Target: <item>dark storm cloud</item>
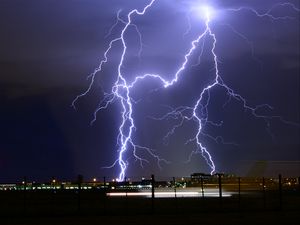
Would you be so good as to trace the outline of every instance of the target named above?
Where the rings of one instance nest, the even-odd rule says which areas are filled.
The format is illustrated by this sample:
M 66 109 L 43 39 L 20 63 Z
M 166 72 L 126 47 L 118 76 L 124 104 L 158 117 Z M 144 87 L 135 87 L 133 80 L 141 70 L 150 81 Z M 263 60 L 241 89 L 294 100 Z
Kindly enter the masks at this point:
M 109 38 L 104 37 L 116 20 L 116 12 L 122 8 L 121 16 L 126 19 L 126 13 L 134 7 L 141 7 L 149 1 L 121 1 L 77 0 L 73 1 L 35 0 L 26 1 L 18 0 L 1 0 L 0 5 L 0 94 L 1 108 L 0 179 L 13 179 L 28 174 L 42 179 L 59 174 L 66 177 L 72 177 L 76 173 L 82 173 L 88 176 L 101 173 L 114 174 L 115 170 L 101 170 L 101 166 L 105 166 L 114 161 L 116 153 L 116 133 L 119 122 L 119 106 L 114 104 L 108 111 L 99 114 L 97 123 L 90 128 L 89 124 L 94 110 L 102 96 L 100 86 L 108 90 L 108 84 L 115 73 L 114 66 L 120 54 L 116 45 L 110 56 L 113 62 L 106 67 L 91 93 L 79 101 L 75 112 L 70 106 L 73 98 L 87 87 L 86 77 L 97 66 L 110 39 L 119 34 L 121 26 L 117 26 Z M 292 15 L 296 19 L 281 21 L 271 21 L 267 18 L 259 19 L 250 13 L 230 13 L 225 11 L 212 22 L 214 32 L 220 37 L 217 48 L 223 78 L 229 85 L 248 99 L 251 104 L 270 103 L 274 108 L 273 114 L 281 115 L 288 120 L 299 122 L 299 14 L 287 7 L 273 11 L 278 15 Z M 243 159 L 255 160 L 259 159 L 270 160 L 277 159 L 292 160 L 299 159 L 299 128 L 287 126 L 277 121 L 270 125 L 275 136 L 274 142 L 265 129 L 265 122 L 250 117 L 238 104 L 233 102 L 225 108 L 221 107 L 224 101 L 224 93 L 216 90 L 214 98 L 217 103 L 211 106 L 211 117 L 217 121 L 224 120 L 224 127 L 220 129 L 205 128 L 216 136 L 223 135 L 226 140 L 237 142 L 239 147 L 217 144 L 210 140 L 204 141 L 211 150 L 220 170 L 234 171 L 233 163 Z M 187 16 L 189 7 L 197 2 L 190 0 L 161 0 L 143 17 L 133 17 L 143 36 L 144 50 L 140 61 L 137 56 L 138 48 L 137 43 L 138 37 L 133 28 L 128 34 L 131 55 L 124 69 L 128 77 L 135 75 L 140 71 L 162 73 L 167 77 L 174 73 L 190 45 L 190 41 L 203 29 L 203 24 L 195 15 L 191 15 L 192 31 L 183 38 L 183 34 L 187 29 Z M 149 94 L 150 88 L 157 88 L 157 83 L 151 81 L 147 83 L 147 87 L 138 87 L 134 94 L 138 100 L 141 95 L 143 100 L 136 107 L 141 116 L 137 118 L 138 128 L 138 141 L 151 147 L 162 149 L 161 154 L 175 163 L 167 167 L 160 173 L 170 175 L 187 175 L 195 170 L 206 170 L 202 159 L 196 158 L 188 166 L 181 161 L 189 156 L 184 145 L 175 140 L 183 139 L 192 126 L 187 126 L 171 139 L 168 146 L 163 146 L 162 135 L 170 128 L 170 124 L 160 124 L 147 119 L 147 116 L 166 112 L 161 104 L 192 104 L 199 93 L 199 89 L 209 80 L 209 72 L 213 67 L 210 60 L 204 56 L 201 66 L 188 68 L 182 83 L 167 91 L 161 91 Z M 230 7 L 251 6 L 259 10 L 265 10 L 278 1 L 271 0 L 239 1 L 202 1 L 198 2 L 207 2 L 223 10 Z M 247 37 L 254 47 L 254 58 L 249 43 L 237 35 L 227 26 L 228 24 Z M 145 170 L 139 170 L 143 174 L 153 172 L 158 172 L 156 168 L 146 165 Z M 129 172 L 135 176 L 138 164 L 133 164 Z M 290 1 L 298 7 L 298 1 Z M 197 61 L 197 56 L 192 60 L 194 65 Z

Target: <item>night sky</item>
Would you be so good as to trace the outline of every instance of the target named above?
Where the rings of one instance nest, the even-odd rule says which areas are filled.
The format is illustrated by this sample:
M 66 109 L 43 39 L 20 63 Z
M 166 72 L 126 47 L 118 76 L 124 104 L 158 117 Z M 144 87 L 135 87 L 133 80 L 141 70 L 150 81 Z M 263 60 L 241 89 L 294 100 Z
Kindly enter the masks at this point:
M 70 106 L 75 97 L 85 91 L 90 83 L 86 78 L 99 64 L 110 40 L 120 35 L 122 24 L 117 25 L 110 36 L 106 36 L 116 19 L 117 10 L 122 9 L 121 16 L 126 21 L 126 14 L 133 8 L 141 9 L 150 1 L 138 0 L 125 1 L 119 0 L 75 0 L 71 1 L 39 0 L 0 0 L 0 122 L 1 126 L 0 143 L 0 182 L 20 181 L 25 174 L 30 179 L 45 181 L 53 176 L 63 179 L 74 179 L 78 173 L 87 178 L 107 176 L 111 178 L 117 176 L 119 168 L 102 169 L 116 161 L 118 127 L 121 123 L 120 106 L 117 101 L 107 109 L 98 113 L 96 122 L 91 126 L 93 113 L 103 96 L 103 91 L 109 92 L 116 73 L 116 68 L 120 55 L 121 44 L 116 44 L 109 55 L 110 61 L 98 75 L 90 93 L 76 102 L 76 111 Z M 274 8 L 271 15 L 294 17 L 273 21 L 268 18 L 259 18 L 249 11 L 233 12 L 225 9 L 243 6 L 252 7 L 260 11 L 266 11 L 279 0 L 231 0 L 202 1 L 198 3 L 209 2 L 216 10 L 216 14 L 210 25 L 218 40 L 216 49 L 219 59 L 220 73 L 226 84 L 246 99 L 249 105 L 271 104 L 273 110 L 263 108 L 257 112 L 262 115 L 279 116 L 295 124 L 286 124 L 276 117 L 267 125 L 264 119 L 254 117 L 233 99 L 226 104 L 229 96 L 220 88 L 215 88 L 211 93 L 211 100 L 208 108 L 210 120 L 218 123 L 222 122 L 222 126 L 204 126 L 201 140 L 213 156 L 218 172 L 239 173 L 245 166 L 258 160 L 275 161 L 300 161 L 299 122 L 299 13 L 288 6 Z M 130 151 L 126 155 L 129 165 L 127 172 L 129 177 L 149 176 L 152 172 L 160 177 L 177 176 L 188 176 L 194 172 L 209 172 L 208 167 L 201 155 L 195 155 L 188 164 L 189 155 L 196 147 L 192 144 L 185 145 L 186 141 L 195 136 L 197 128 L 193 122 L 187 122 L 168 139 L 162 139 L 179 120 L 156 121 L 149 117 L 162 117 L 171 108 L 193 105 L 205 85 L 213 79 L 213 61 L 209 54 L 211 42 L 207 39 L 200 65 L 196 66 L 200 52 L 200 48 L 195 51 L 178 83 L 167 89 L 162 89 L 159 82 L 150 79 L 137 86 L 131 96 L 137 101 L 134 106 L 136 122 L 135 143 L 155 149 L 157 154 L 171 163 L 161 163 L 162 169 L 158 168 L 156 161 L 147 154 L 141 153 L 149 162 L 142 169 L 139 162 L 134 160 Z M 169 80 L 180 66 L 192 42 L 204 28 L 203 19 L 189 8 L 198 1 L 180 0 L 158 0 L 144 17 L 134 16 L 134 22 L 142 33 L 143 53 L 138 57 L 139 45 L 137 32 L 132 27 L 125 36 L 129 47 L 123 70 L 129 80 L 142 73 L 161 73 Z M 282 174 L 295 175 L 296 171 L 286 170 Z M 190 17 L 191 30 L 185 35 Z M 291 1 L 298 9 L 299 1 Z M 242 38 L 234 30 L 248 39 Z

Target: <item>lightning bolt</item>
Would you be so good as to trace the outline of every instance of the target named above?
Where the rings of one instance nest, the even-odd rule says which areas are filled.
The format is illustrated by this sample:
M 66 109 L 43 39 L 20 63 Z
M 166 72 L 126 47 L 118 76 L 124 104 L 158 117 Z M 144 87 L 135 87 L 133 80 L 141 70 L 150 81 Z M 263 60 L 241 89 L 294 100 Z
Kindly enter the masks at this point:
M 108 54 L 116 43 L 121 43 L 122 48 L 121 55 L 117 70 L 117 76 L 110 93 L 104 93 L 104 96 L 94 114 L 94 118 L 91 123 L 95 123 L 98 111 L 105 109 L 111 104 L 117 100 L 120 104 L 122 121 L 118 129 L 119 133 L 117 138 L 118 150 L 118 158 L 109 168 L 119 165 L 120 170 L 117 181 L 122 181 L 125 179 L 126 171 L 128 167 L 128 163 L 125 158 L 125 153 L 131 149 L 134 157 L 143 167 L 143 162 L 149 162 L 140 156 L 139 151 L 145 152 L 156 159 L 159 167 L 161 163 L 169 163 L 168 161 L 159 157 L 153 149 L 136 144 L 133 140 L 133 134 L 136 129 L 133 114 L 133 107 L 134 101 L 131 96 L 131 90 L 136 87 L 139 83 L 148 79 L 155 79 L 161 82 L 162 88 L 166 89 L 178 82 L 183 74 L 188 65 L 189 61 L 193 54 L 199 43 L 202 43 L 201 52 L 199 59 L 202 57 L 205 40 L 209 38 L 211 41 L 210 52 L 214 65 L 214 75 L 213 80 L 202 89 L 197 100 L 193 106 L 184 106 L 173 109 L 165 115 L 159 118 L 152 118 L 158 120 L 163 120 L 172 117 L 180 120 L 167 134 L 164 139 L 166 140 L 186 121 L 192 121 L 196 122 L 198 128 L 194 136 L 188 140 L 186 144 L 193 142 L 197 145 L 195 150 L 191 152 L 189 159 L 195 154 L 201 154 L 205 160 L 210 169 L 211 174 L 216 173 L 216 167 L 211 154 L 201 141 L 201 135 L 214 139 L 217 142 L 226 143 L 222 137 L 214 137 L 203 132 L 203 127 L 208 124 L 221 127 L 222 123 L 216 123 L 208 119 L 208 106 L 210 102 L 210 93 L 214 88 L 219 87 L 223 89 L 229 97 L 228 101 L 233 99 L 239 102 L 244 107 L 245 111 L 249 112 L 255 117 L 265 120 L 267 127 L 270 127 L 270 121 L 273 119 L 279 119 L 284 123 L 295 124 L 285 120 L 279 116 L 268 116 L 259 114 L 258 110 L 262 108 L 272 109 L 271 105 L 265 104 L 251 106 L 247 103 L 246 99 L 225 84 L 221 76 L 217 51 L 218 40 L 211 26 L 212 14 L 210 7 L 203 7 L 202 14 L 203 12 L 205 28 L 190 44 L 190 47 L 185 55 L 183 61 L 171 79 L 167 80 L 161 74 L 152 74 L 148 73 L 136 76 L 131 83 L 125 77 L 122 72 L 127 51 L 126 40 L 124 36 L 130 26 L 134 27 L 140 39 L 140 47 L 139 56 L 142 51 L 142 36 L 137 27 L 132 21 L 134 16 L 144 16 L 149 9 L 153 6 L 156 0 L 151 0 L 142 10 L 134 9 L 127 14 L 127 20 L 120 18 L 121 11 L 118 11 L 116 23 L 110 29 L 106 37 L 110 36 L 115 27 L 120 23 L 124 26 L 119 37 L 111 40 L 98 67 L 88 77 L 90 83 L 86 91 L 76 97 L 72 103 L 74 108 L 77 100 L 89 93 L 93 86 L 97 73 L 102 71 L 103 67 L 108 61 Z M 271 14 L 276 7 L 289 7 L 299 13 L 299 9 L 291 3 L 277 3 L 265 12 L 259 12 L 252 8 L 248 7 L 230 8 L 225 10 L 232 12 L 240 12 L 246 10 L 251 12 L 256 16 L 262 18 L 266 17 L 272 20 L 289 19 L 295 19 L 289 16 L 283 16 L 277 17 Z M 236 34 L 245 40 L 253 51 L 253 45 L 243 34 L 239 33 L 231 26 L 226 25 Z M 184 36 L 191 30 L 189 19 L 189 24 L 188 28 Z
M 262 18 L 268 18 L 273 21 L 275 20 L 294 19 L 295 19 L 295 17 L 287 16 L 274 16 L 272 13 L 276 8 L 281 7 L 288 7 L 297 12 L 300 12 L 300 9 L 298 8 L 293 4 L 289 2 L 283 2 L 285 3 L 280 3 L 274 4 L 271 8 L 264 12 L 259 12 L 253 8 L 251 7 L 246 7 L 230 8 L 226 10 L 231 11 L 237 12 L 244 11 L 248 11 L 252 12 L 255 16 Z

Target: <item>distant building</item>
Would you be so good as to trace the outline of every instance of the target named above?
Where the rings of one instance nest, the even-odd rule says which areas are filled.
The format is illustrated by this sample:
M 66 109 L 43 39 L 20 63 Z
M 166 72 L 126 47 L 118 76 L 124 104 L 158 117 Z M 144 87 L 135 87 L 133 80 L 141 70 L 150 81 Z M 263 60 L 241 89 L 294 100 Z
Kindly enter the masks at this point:
M 206 180 L 207 180 L 212 177 L 211 176 L 210 174 L 200 173 L 195 173 L 191 174 L 191 182 L 193 183 L 197 183 L 201 182 L 201 179 Z

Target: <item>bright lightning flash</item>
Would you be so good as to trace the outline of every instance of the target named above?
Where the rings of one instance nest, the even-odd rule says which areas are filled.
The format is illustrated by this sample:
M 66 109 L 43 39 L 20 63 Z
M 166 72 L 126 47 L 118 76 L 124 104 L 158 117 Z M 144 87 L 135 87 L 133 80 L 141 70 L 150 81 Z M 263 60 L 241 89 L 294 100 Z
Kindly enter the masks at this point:
M 186 121 L 195 121 L 198 126 L 196 134 L 187 143 L 194 142 L 198 148 L 191 153 L 190 157 L 195 154 L 201 154 L 206 161 L 210 169 L 211 174 L 215 173 L 216 167 L 212 157 L 206 147 L 202 144 L 200 136 L 203 135 L 213 137 L 203 133 L 202 128 L 208 123 L 218 126 L 220 125 L 208 120 L 208 107 L 210 100 L 210 92 L 217 86 L 223 88 L 230 99 L 234 99 L 242 105 L 246 111 L 250 112 L 255 117 L 265 120 L 268 129 L 270 125 L 270 120 L 277 118 L 284 122 L 289 123 L 278 116 L 269 116 L 258 114 L 257 110 L 263 108 L 272 109 L 268 104 L 253 106 L 248 105 L 246 99 L 225 84 L 219 71 L 218 56 L 216 51 L 218 40 L 210 24 L 211 20 L 216 16 L 216 10 L 207 4 L 196 8 L 202 18 L 205 25 L 204 30 L 200 33 L 196 39 L 192 41 L 190 47 L 184 57 L 183 61 L 176 72 L 170 80 L 166 80 L 163 75 L 155 74 L 145 74 L 137 76 L 131 83 L 127 80 L 123 73 L 124 60 L 127 54 L 127 47 L 125 35 L 129 27 L 134 27 L 139 36 L 141 42 L 141 34 L 136 26 L 132 21 L 135 16 L 144 16 L 157 0 L 153 0 L 141 10 L 135 9 L 129 12 L 126 20 L 120 18 L 120 11 L 118 12 L 117 23 L 122 23 L 124 26 L 119 37 L 112 40 L 104 53 L 104 58 L 96 69 L 89 77 L 91 81 L 89 86 L 83 94 L 77 96 L 73 102 L 73 106 L 78 99 L 86 95 L 91 89 L 94 83 L 96 74 L 101 71 L 103 67 L 108 61 L 108 54 L 116 43 L 121 43 L 122 48 L 117 70 L 116 78 L 110 93 L 105 93 L 103 99 L 94 114 L 94 120 L 91 122 L 96 122 L 96 116 L 98 111 L 106 108 L 112 103 L 116 101 L 120 103 L 122 109 L 121 114 L 122 121 L 119 127 L 119 133 L 117 142 L 119 147 L 118 152 L 119 156 L 111 167 L 119 165 L 120 171 L 117 181 L 124 181 L 128 164 L 125 158 L 125 153 L 131 150 L 133 155 L 136 160 L 140 161 L 141 166 L 148 161 L 140 156 L 139 151 L 143 151 L 149 154 L 157 160 L 159 168 L 161 162 L 168 163 L 168 161 L 159 157 L 154 150 L 137 144 L 133 141 L 133 135 L 136 129 L 134 117 L 133 100 L 131 96 L 131 91 L 139 83 L 147 79 L 158 79 L 161 83 L 162 87 L 166 89 L 179 81 L 191 58 L 200 41 L 208 38 L 211 40 L 210 53 L 214 63 L 214 80 L 200 91 L 199 97 L 193 106 L 183 106 L 172 110 L 168 113 L 160 118 L 153 118 L 159 120 L 163 120 L 169 117 L 181 118 L 180 122 L 172 128 L 167 137 L 171 135 Z M 288 6 L 297 11 L 300 10 L 290 3 L 282 3 L 274 6 L 268 11 L 264 13 L 258 13 L 255 9 L 243 7 L 235 9 L 228 9 L 228 11 L 234 12 L 246 10 L 253 12 L 258 17 L 268 17 L 272 19 L 290 19 L 290 17 L 274 17 L 271 13 L 275 7 Z M 224 139 L 216 137 L 215 140 Z M 109 32 L 111 33 L 116 23 Z M 239 34 L 240 38 L 245 35 Z
M 212 19 L 216 14 L 216 12 L 211 6 L 205 5 L 200 7 L 199 6 L 198 11 L 199 13 L 201 17 L 202 17 L 206 20 L 208 19 Z

